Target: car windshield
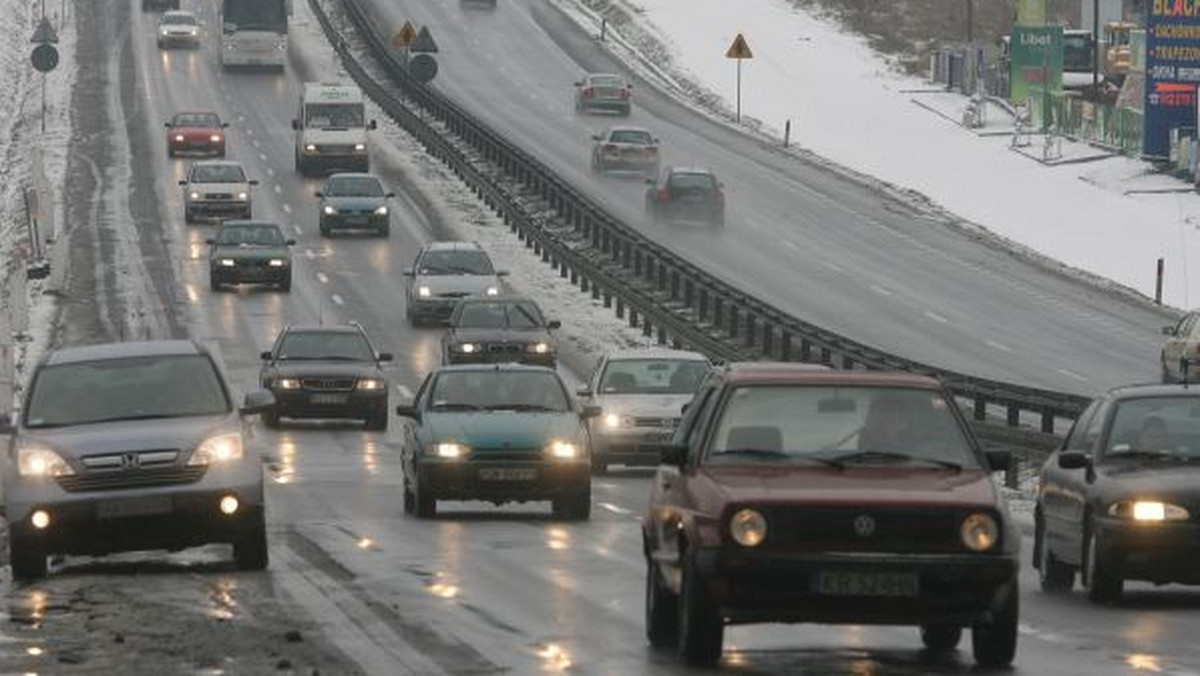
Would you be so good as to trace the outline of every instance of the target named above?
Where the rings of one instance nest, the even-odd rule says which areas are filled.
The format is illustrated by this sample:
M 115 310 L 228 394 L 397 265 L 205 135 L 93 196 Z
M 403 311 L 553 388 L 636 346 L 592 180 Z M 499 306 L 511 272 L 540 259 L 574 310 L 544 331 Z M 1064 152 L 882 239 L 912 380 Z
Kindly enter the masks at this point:
M 69 426 L 111 421 L 142 419 L 224 415 L 230 412 L 231 406 L 227 393 L 211 360 L 204 355 L 170 355 L 107 359 L 47 366 L 38 371 L 33 383 L 25 416 L 25 424 L 31 428 Z
M 649 132 L 638 130 L 615 130 L 610 133 L 609 142 L 613 143 L 639 145 L 651 145 L 653 141 Z
M 164 14 L 161 20 L 162 24 L 196 25 L 196 20 L 192 15 L 184 14 Z
M 601 394 L 650 394 L 673 395 L 693 393 L 709 369 L 708 362 L 693 359 L 621 359 L 609 361 L 601 377 L 599 389 Z
M 492 264 L 487 254 L 479 250 L 435 250 L 426 252 L 420 259 L 417 272 L 422 275 L 494 275 L 494 270 Z
M 543 327 L 545 323 L 537 306 L 532 301 L 489 301 L 487 302 L 470 302 L 462 305 L 455 325 L 461 328 L 484 329 L 498 329 L 507 328 L 522 329 Z
M 196 183 L 242 183 L 246 182 L 244 173 L 240 165 L 232 164 L 200 165 L 193 165 L 190 181 Z
M 703 173 L 685 173 L 677 172 L 671 174 L 668 181 L 669 188 L 677 190 L 698 190 L 711 191 L 715 190 L 715 179 L 711 174 Z
M 331 177 L 327 182 L 323 193 L 328 196 L 349 197 L 383 197 L 385 193 L 379 181 L 373 177 Z
M 211 113 L 179 113 L 172 119 L 172 127 L 195 127 L 212 128 L 220 126 L 220 121 L 218 115 Z
M 289 331 L 284 338 L 278 352 L 278 360 L 329 360 L 366 361 L 375 359 L 370 346 L 360 333 L 352 331 Z
M 949 403 L 940 392 L 911 388 L 855 386 L 849 387 L 807 385 L 741 386 L 731 392 L 708 448 L 708 462 L 788 462 L 831 461 L 847 464 L 900 464 L 916 462 L 979 468 L 979 462 Z
M 345 129 L 363 127 L 365 115 L 363 104 L 357 104 L 342 103 L 328 104 L 312 103 L 307 105 L 305 109 L 306 113 L 305 123 L 307 127 L 322 129 Z
M 1119 401 L 1115 406 L 1107 440 L 1103 447 L 1103 457 L 1115 457 L 1139 454 L 1161 454 L 1187 459 L 1200 459 L 1200 396 L 1168 396 L 1130 399 Z
M 556 373 L 548 371 L 510 371 L 491 369 L 481 370 L 456 370 L 444 371 L 438 375 L 431 391 L 429 406 L 431 410 L 490 410 L 568 412 L 571 407 L 564 388 Z
M 285 240 L 279 228 L 273 225 L 230 225 L 226 224 L 221 230 L 216 239 L 217 244 L 235 246 L 282 246 Z

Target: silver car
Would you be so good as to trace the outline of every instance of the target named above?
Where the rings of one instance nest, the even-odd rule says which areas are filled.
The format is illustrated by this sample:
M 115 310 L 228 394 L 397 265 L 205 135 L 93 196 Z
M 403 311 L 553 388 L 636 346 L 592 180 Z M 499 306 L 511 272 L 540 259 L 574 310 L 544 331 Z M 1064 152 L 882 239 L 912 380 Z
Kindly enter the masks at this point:
M 175 10 L 163 13 L 160 18 L 158 27 L 157 44 L 160 49 L 166 49 L 177 46 L 192 48 L 199 47 L 200 42 L 198 21 L 192 12 Z
M 1187 382 L 1200 381 L 1200 311 L 1195 310 L 1185 314 L 1176 324 L 1163 327 L 1162 332 L 1166 337 L 1160 356 L 1161 377 L 1162 383 L 1176 383 L 1184 381 L 1184 370 L 1187 369 Z
M 624 116 L 630 116 L 632 103 L 632 85 L 621 75 L 598 73 L 585 75 L 582 80 L 575 82 L 575 109 L 577 113 L 591 113 L 597 111 L 609 111 Z
M 456 305 L 463 298 L 500 295 L 502 291 L 501 278 L 507 275 L 507 271 L 497 271 L 485 250 L 475 242 L 433 242 L 425 245 L 418 254 L 411 269 L 403 272 L 408 279 L 406 317 L 415 326 L 430 322 L 443 322 L 448 320 Z
M 696 388 L 710 370 L 711 364 L 703 354 L 687 351 L 652 348 L 619 352 L 604 357 L 596 367 L 586 386 L 577 392 L 582 403 L 600 406 L 602 415 L 589 421 L 593 450 L 593 473 L 604 473 L 611 464 L 654 466 L 659 464 L 658 446 L 671 438 L 681 418 L 684 405 L 690 402 Z
M 638 127 L 611 127 L 601 134 L 592 136 L 593 146 L 591 160 L 591 169 L 595 172 L 600 173 L 617 170 L 641 172 L 649 177 L 655 177 L 659 172 L 660 163 L 659 142 L 648 130 Z
M 252 199 L 251 188 L 259 182 L 248 179 L 245 170 L 239 162 L 225 160 L 196 161 L 189 166 L 187 178 L 178 182 L 183 188 L 185 222 L 192 223 L 205 218 L 224 219 L 252 219 Z
M 237 567 L 252 571 L 268 566 L 261 456 L 249 441 L 246 416 L 270 410 L 275 400 L 269 391 L 252 392 L 238 409 L 225 375 L 212 354 L 190 340 L 119 343 L 59 349 L 37 365 L 18 422 L 3 424 L 11 440 L 1 463 L 12 577 L 29 580 L 47 574 L 47 556 L 59 554 L 100 555 L 119 551 L 161 549 L 175 550 L 210 543 L 231 543 Z

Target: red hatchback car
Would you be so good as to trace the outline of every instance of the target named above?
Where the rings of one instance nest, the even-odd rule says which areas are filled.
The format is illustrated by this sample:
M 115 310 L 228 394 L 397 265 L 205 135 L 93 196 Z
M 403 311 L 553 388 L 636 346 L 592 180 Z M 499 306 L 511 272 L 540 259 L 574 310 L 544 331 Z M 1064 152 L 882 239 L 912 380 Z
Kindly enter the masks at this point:
M 173 157 L 180 153 L 199 153 L 224 158 L 226 145 L 225 130 L 228 124 L 221 121 L 215 112 L 179 112 L 170 121 L 165 123 L 167 148 L 168 157 Z
M 1008 452 L 981 452 L 951 396 L 934 380 L 914 375 L 834 371 L 802 364 L 731 364 L 710 374 L 689 406 L 671 444 L 665 446 L 642 529 L 646 559 L 646 630 L 652 646 L 674 646 L 684 662 L 701 666 L 719 661 L 726 624 L 775 622 L 849 624 L 917 625 L 927 650 L 935 653 L 955 650 L 965 627 L 971 630 L 975 661 L 988 666 L 1008 665 L 1015 655 L 1018 617 L 1018 533 L 990 475 L 994 467 L 1007 466 Z

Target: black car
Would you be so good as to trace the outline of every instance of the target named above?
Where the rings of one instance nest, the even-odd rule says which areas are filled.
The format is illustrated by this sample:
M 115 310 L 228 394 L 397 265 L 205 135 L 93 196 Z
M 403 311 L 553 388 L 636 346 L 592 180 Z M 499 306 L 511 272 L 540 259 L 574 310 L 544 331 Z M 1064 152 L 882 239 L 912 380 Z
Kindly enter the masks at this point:
M 646 214 L 655 222 L 667 220 L 701 220 L 716 226 L 723 226 L 725 221 L 725 198 L 722 184 L 710 169 L 667 167 L 657 180 L 648 178 L 645 199 Z
M 557 344 L 551 332 L 561 326 L 559 321 L 546 319 L 537 303 L 527 298 L 514 296 L 494 298 L 467 298 L 459 302 L 450 318 L 450 329 L 443 339 L 442 352 L 444 364 L 514 362 L 552 367 L 557 365 Z
M 260 375 L 262 386 L 275 394 L 276 406 L 264 415 L 264 422 L 271 427 L 277 427 L 281 418 L 362 419 L 370 430 L 386 430 L 388 422 L 388 383 L 380 364 L 392 360 L 392 354 L 375 351 L 363 328 L 356 323 L 332 326 L 288 326 L 280 333 L 272 349 L 260 355 L 264 362 Z
M 1050 456 L 1042 470 L 1035 513 L 1034 565 L 1039 571 L 1043 591 L 1071 590 L 1078 570 L 1089 598 L 1097 602 L 1119 601 L 1125 580 L 1144 580 L 1159 584 L 1171 583 L 1200 584 L 1200 472 L 1200 389 L 1177 385 L 1139 385 L 1117 388 L 1094 400 L 1077 420 L 1061 448 Z
M 217 236 L 206 241 L 210 246 L 210 290 L 219 291 L 224 285 L 253 284 L 272 285 L 284 291 L 290 291 L 292 280 L 292 257 L 289 247 L 295 244 L 295 240 L 285 238 L 277 224 L 260 221 L 226 221 Z

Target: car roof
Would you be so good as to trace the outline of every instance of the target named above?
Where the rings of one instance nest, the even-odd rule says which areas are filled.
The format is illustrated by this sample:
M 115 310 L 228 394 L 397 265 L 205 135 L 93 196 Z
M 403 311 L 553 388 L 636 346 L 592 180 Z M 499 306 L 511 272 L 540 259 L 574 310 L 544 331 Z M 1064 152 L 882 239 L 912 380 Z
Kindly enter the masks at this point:
M 714 172 L 710 168 L 689 166 L 674 166 L 668 168 L 668 173 L 673 174 L 697 174 L 714 175 Z
M 651 132 L 647 129 L 643 127 L 624 125 L 615 125 L 617 126 L 612 126 L 607 129 L 608 133 L 629 131 L 634 132 L 640 132 L 650 134 Z
M 555 369 L 544 366 L 512 362 L 487 364 L 482 363 L 470 364 L 458 364 L 444 365 L 437 368 L 437 372 L 475 372 L 482 371 L 525 372 L 545 372 L 557 375 Z
M 698 352 L 657 347 L 621 350 L 609 353 L 606 358 L 611 361 L 646 359 L 676 359 L 702 361 L 709 362 L 707 356 Z
M 162 13 L 162 18 L 166 18 L 169 16 L 181 16 L 193 18 L 196 18 L 194 13 L 190 11 L 184 10 L 170 10 Z
M 43 363 L 47 365 L 57 365 L 114 359 L 151 356 L 178 356 L 207 354 L 207 351 L 191 340 L 155 340 L 153 341 L 130 341 L 115 343 L 106 343 L 60 348 L 48 354 Z
M 428 243 L 424 246 L 424 250 L 429 251 L 445 251 L 474 250 L 483 251 L 483 247 L 478 242 L 458 241 L 437 241 Z
M 1159 396 L 1193 396 L 1200 397 L 1200 385 L 1148 383 L 1143 384 L 1133 384 L 1116 387 L 1109 390 L 1109 394 L 1117 399 L 1124 399 Z
M 940 390 L 941 384 L 934 378 L 905 372 L 847 371 L 834 370 L 822 365 L 786 362 L 743 362 L 728 365 L 726 379 L 731 385 L 788 384 L 822 386 L 846 386 L 912 388 Z
M 316 325 L 308 324 L 289 325 L 285 330 L 288 332 L 337 333 L 361 333 L 362 331 L 359 326 L 352 324 L 344 324 L 328 325 L 320 324 Z

